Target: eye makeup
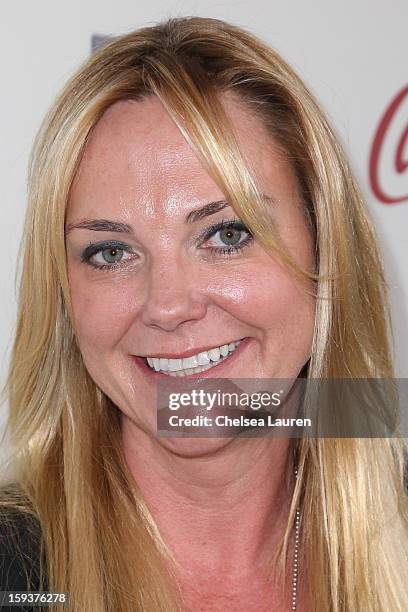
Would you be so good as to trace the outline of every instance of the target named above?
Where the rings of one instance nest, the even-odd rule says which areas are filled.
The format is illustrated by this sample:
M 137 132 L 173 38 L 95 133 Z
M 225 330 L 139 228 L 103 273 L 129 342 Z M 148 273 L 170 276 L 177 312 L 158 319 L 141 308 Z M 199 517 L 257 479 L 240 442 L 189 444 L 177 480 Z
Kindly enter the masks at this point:
M 81 262 L 85 263 L 99 270 L 109 270 L 116 269 L 119 267 L 123 267 L 122 256 L 118 262 L 108 262 L 107 259 L 105 264 L 95 262 L 95 258 L 98 254 L 102 254 L 107 250 L 113 258 L 113 252 L 120 253 L 128 253 L 134 257 L 129 258 L 133 260 L 139 257 L 130 246 L 122 241 L 112 240 L 107 240 L 101 242 L 89 244 L 81 254 Z M 128 257 L 125 261 L 129 261 Z
M 222 256 L 230 256 L 236 254 L 253 242 L 253 236 L 243 223 L 237 218 L 227 220 L 223 220 L 208 227 L 200 233 L 196 240 L 201 250 L 209 252 L 211 255 Z M 122 241 L 114 240 L 107 240 L 89 244 L 83 251 L 80 257 L 82 262 L 98 270 L 113 271 L 127 266 L 129 262 L 139 258 L 139 256 L 130 245 Z M 226 242 L 211 246 L 202 246 L 206 243 L 215 238 L 219 234 L 219 240 L 226 240 Z M 99 254 L 105 261 L 105 263 L 95 261 Z M 123 258 L 125 253 L 131 257 Z M 118 260 L 114 261 L 115 256 L 119 256 Z M 242 233 L 247 234 L 242 238 Z
M 199 243 L 204 244 L 205 243 L 218 234 L 228 240 L 233 239 L 234 238 L 230 235 L 237 231 L 240 234 L 244 233 L 247 235 L 239 242 L 235 242 L 228 244 L 206 247 L 201 247 L 202 249 L 210 251 L 211 254 L 225 256 L 232 255 L 239 252 L 253 241 L 253 236 L 244 224 L 238 218 L 232 218 L 234 219 L 224 220 L 212 225 L 204 230 L 199 237 Z

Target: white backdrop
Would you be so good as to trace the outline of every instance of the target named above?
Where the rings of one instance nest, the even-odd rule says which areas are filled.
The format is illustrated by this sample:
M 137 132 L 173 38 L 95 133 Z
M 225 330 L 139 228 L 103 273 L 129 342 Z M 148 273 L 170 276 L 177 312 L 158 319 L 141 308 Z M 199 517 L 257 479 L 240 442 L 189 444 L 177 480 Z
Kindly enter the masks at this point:
M 25 207 L 26 169 L 31 144 L 42 117 L 57 92 L 76 67 L 90 52 L 92 34 L 117 35 L 171 16 L 196 15 L 220 18 L 249 29 L 277 49 L 297 70 L 321 102 L 341 137 L 366 196 L 381 240 L 391 292 L 398 376 L 408 376 L 408 307 L 408 60 L 408 0 L 315 0 L 309 3 L 302 0 L 243 0 L 193 1 L 151 0 L 145 3 L 132 0 L 72 0 L 65 2 L 50 0 L 13 0 L 3 6 L 0 28 L 1 88 L 0 190 L 1 202 L 0 280 L 2 293 L 0 316 L 0 383 L 4 384 L 16 312 L 14 278 Z M 0 411 L 0 431 L 6 417 L 6 406 L 2 405 Z M 376 133 L 376 145 L 372 158 L 370 182 L 369 162 Z

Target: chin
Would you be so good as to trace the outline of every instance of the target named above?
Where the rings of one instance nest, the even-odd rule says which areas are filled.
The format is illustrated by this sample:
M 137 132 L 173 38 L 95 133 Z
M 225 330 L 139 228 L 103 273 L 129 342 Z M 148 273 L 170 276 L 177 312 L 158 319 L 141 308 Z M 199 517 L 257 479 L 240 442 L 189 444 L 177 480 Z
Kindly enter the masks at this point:
M 199 437 L 192 437 L 182 436 L 176 437 L 158 436 L 157 439 L 161 445 L 171 452 L 182 457 L 189 458 L 209 457 L 220 452 L 232 443 L 235 438 L 233 437 L 213 437 L 209 438 Z

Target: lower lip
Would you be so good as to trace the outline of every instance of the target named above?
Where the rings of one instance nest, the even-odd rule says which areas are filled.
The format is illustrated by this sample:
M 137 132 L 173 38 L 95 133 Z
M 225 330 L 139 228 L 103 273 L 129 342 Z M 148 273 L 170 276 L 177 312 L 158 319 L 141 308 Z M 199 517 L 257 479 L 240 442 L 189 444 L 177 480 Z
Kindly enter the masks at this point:
M 228 358 L 221 361 L 221 362 L 202 372 L 183 376 L 181 377 L 173 377 L 158 371 L 151 369 L 145 362 L 143 358 L 132 355 L 131 357 L 141 370 L 142 370 L 143 374 L 149 378 L 158 379 L 185 380 L 199 378 L 199 379 L 206 378 L 210 378 L 214 372 L 217 374 L 221 374 L 234 362 L 245 347 L 250 343 L 252 339 L 247 337 L 248 338 L 243 339 L 239 345 Z

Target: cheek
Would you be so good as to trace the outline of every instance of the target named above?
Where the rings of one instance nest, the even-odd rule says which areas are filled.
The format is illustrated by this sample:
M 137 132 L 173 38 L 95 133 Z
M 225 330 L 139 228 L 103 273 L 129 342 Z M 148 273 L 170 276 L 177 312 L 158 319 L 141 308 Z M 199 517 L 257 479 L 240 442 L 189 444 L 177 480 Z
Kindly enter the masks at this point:
M 282 357 L 285 354 L 294 358 L 298 355 L 302 361 L 304 355 L 309 358 L 313 339 L 315 316 L 315 301 L 313 297 L 307 293 L 294 283 L 288 283 L 288 287 L 282 286 L 287 291 L 280 299 L 278 304 L 271 309 L 273 313 L 272 318 L 273 324 L 268 329 L 269 336 L 275 337 L 276 346 L 282 351 Z
M 272 329 L 277 332 L 288 334 L 288 325 L 294 326 L 293 331 L 297 328 L 310 328 L 314 320 L 315 301 L 313 297 L 303 290 L 298 281 L 285 270 L 276 263 L 268 261 L 263 265 L 257 264 L 256 267 L 237 270 L 227 278 L 213 278 L 211 292 L 218 305 L 226 310 L 237 318 L 266 331 Z M 312 292 L 312 283 L 306 290 Z
M 98 280 L 93 282 L 85 278 L 73 278 L 70 282 L 72 304 L 78 343 L 85 360 L 97 360 L 99 356 L 112 350 L 120 340 L 128 327 L 135 307 L 135 296 L 131 289 L 116 282 Z
M 258 308 L 259 318 L 264 325 L 265 335 L 271 356 L 281 361 L 283 367 L 292 363 L 295 370 L 300 369 L 305 363 L 309 359 L 313 341 L 315 317 L 315 300 L 312 294 L 312 284 L 306 288 L 301 287 L 300 283 L 286 272 L 278 272 L 276 276 L 265 280 L 265 293 L 269 294 L 270 298 L 259 303 Z
M 266 363 L 273 357 L 273 363 L 280 362 L 285 369 L 291 364 L 295 367 L 302 367 L 309 357 L 313 340 L 315 316 L 315 300 L 312 294 L 313 287 L 312 282 L 305 288 L 286 270 L 274 262 L 266 261 L 262 266 L 258 263 L 255 270 L 242 270 L 224 283 L 224 289 L 217 292 L 217 303 L 234 317 L 242 322 L 252 330 L 254 337 L 260 341 L 260 349 Z

